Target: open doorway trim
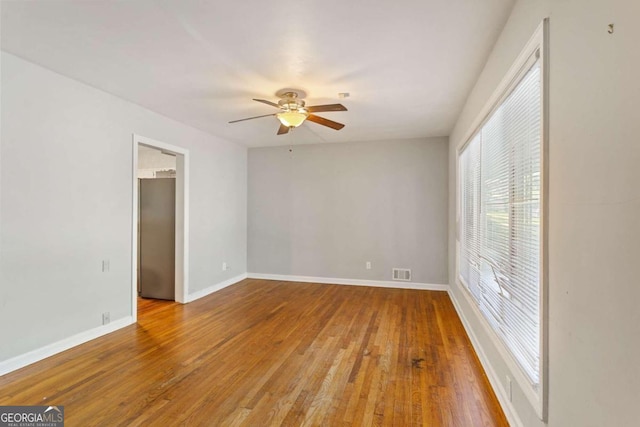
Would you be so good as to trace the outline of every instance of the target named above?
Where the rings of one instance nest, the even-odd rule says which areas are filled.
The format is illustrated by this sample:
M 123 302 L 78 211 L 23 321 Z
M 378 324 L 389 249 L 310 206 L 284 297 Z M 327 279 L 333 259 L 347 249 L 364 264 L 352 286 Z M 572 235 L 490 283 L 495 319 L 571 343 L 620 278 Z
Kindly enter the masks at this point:
M 137 299 L 138 295 L 137 282 L 138 246 L 137 248 L 138 232 L 138 149 L 140 145 L 156 148 L 176 155 L 176 213 L 175 252 L 176 256 L 175 273 L 175 301 L 182 303 L 188 302 L 189 276 L 188 272 L 189 258 L 188 244 L 189 234 L 189 153 L 187 149 L 155 140 L 133 133 L 133 144 L 132 187 L 133 191 L 132 208 L 132 230 L 131 241 L 132 253 L 131 314 L 135 323 L 137 319 Z

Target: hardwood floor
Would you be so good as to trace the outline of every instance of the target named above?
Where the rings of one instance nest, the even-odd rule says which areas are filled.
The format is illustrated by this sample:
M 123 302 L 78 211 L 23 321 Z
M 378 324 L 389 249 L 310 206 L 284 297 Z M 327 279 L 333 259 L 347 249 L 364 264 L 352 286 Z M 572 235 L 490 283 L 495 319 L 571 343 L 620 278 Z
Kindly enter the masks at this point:
M 446 292 L 440 292 L 281 282 L 249 279 L 187 305 L 148 300 L 141 304 L 138 323 L 0 378 L 0 405 L 65 405 L 66 426 L 241 426 L 302 425 L 327 426 L 414 425 L 437 426 L 501 426 L 508 425 Z

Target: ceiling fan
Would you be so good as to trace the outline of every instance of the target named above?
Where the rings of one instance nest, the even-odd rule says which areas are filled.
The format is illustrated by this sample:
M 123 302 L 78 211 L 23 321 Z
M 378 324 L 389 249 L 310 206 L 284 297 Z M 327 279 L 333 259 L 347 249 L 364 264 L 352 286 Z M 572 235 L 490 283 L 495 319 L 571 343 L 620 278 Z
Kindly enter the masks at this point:
M 231 121 L 228 123 L 233 123 L 265 117 L 272 116 L 276 116 L 280 123 L 277 135 L 282 135 L 299 126 L 306 120 L 337 130 L 342 129 L 345 125 L 316 115 L 313 113 L 322 112 L 347 111 L 347 108 L 340 104 L 335 104 L 319 105 L 306 107 L 303 99 L 306 95 L 303 91 L 295 89 L 282 89 L 275 94 L 281 99 L 276 103 L 267 100 L 259 99 L 252 100 L 259 102 L 278 108 L 280 112 Z

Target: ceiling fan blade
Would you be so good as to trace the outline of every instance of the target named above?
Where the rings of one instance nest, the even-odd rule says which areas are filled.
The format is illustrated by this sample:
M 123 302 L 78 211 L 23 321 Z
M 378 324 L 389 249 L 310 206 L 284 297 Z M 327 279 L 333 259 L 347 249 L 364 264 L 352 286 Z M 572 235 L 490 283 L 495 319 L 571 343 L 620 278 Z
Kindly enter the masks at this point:
M 342 129 L 345 125 L 313 114 L 310 114 L 307 118 L 307 120 L 314 122 L 318 124 L 326 126 L 336 130 L 338 130 Z
M 281 107 L 277 104 L 267 100 L 259 99 L 252 99 L 255 101 L 263 103 L 277 108 L 279 108 Z
M 289 127 L 284 125 L 285 124 L 280 124 L 280 126 L 278 130 L 277 135 L 280 135 L 288 133 L 290 130 L 290 128 Z
M 258 116 L 242 119 L 231 121 L 227 123 L 234 123 L 259 118 L 270 116 L 274 116 L 277 114 L 275 113 L 273 114 L 269 114 Z
M 317 112 L 344 111 L 348 111 L 346 107 L 345 107 L 341 104 L 326 104 L 328 105 L 323 105 L 311 106 L 307 108 L 306 108 L 308 112 L 312 113 Z

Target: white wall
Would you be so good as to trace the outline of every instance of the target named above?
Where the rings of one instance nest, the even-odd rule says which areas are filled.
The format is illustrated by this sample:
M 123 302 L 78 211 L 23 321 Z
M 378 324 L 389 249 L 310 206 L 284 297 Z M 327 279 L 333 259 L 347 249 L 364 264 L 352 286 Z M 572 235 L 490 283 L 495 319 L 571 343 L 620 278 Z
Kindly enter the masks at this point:
M 432 284 L 447 284 L 447 164 L 448 138 L 295 146 L 290 154 L 289 147 L 253 148 L 249 150 L 248 229 L 248 264 L 250 273 L 306 276 L 345 279 L 391 280 L 392 267 L 412 268 L 413 282 Z M 366 261 L 372 262 L 372 270 L 365 270 Z
M 455 152 L 479 111 L 543 18 L 550 17 L 550 72 L 549 311 L 549 426 L 628 426 L 638 424 L 637 405 L 640 400 L 640 285 L 640 185 L 640 125 L 638 103 L 640 99 L 640 58 L 638 54 L 640 2 L 628 0 L 585 0 L 545 1 L 519 0 L 478 81 L 470 96 L 450 138 L 450 211 L 455 213 Z M 490 360 L 498 380 L 504 385 L 508 369 L 462 296 L 463 291 L 454 278 L 455 216 L 450 215 L 449 262 L 452 292 Z M 524 426 L 543 426 L 519 388 L 514 387 L 513 406 Z M 607 34 L 608 23 L 615 23 L 614 35 Z
M 246 148 L 226 142 L 98 90 L 62 76 L 6 53 L 2 53 L 2 102 L 0 251 L 0 362 L 101 325 L 103 312 L 110 311 L 112 322 L 130 315 L 131 283 L 131 264 L 133 133 L 188 149 L 191 155 L 190 198 L 190 294 L 246 272 Z M 110 272 L 101 273 L 102 259 L 110 259 Z M 232 269 L 223 272 L 220 267 L 224 260 Z

